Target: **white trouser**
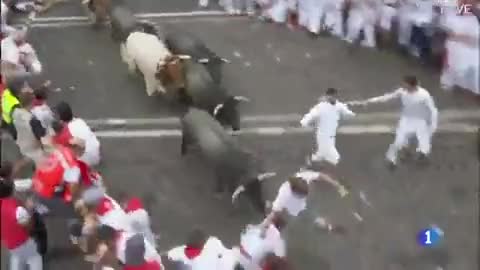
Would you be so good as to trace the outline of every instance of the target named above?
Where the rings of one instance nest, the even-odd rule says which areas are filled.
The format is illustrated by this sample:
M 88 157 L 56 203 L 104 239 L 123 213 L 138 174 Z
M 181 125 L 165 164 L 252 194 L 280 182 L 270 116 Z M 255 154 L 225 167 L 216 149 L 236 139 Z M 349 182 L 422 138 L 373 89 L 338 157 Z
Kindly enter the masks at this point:
M 336 2 L 328 1 L 325 3 L 324 10 L 324 15 L 325 17 L 324 22 L 327 28 L 330 28 L 335 36 L 342 37 L 343 35 L 343 20 L 342 13 L 343 1 Z
M 309 16 L 308 18 L 309 12 L 308 14 L 309 8 L 309 0 L 298 0 L 298 24 L 301 26 L 306 27 L 308 26 Z
M 318 134 L 317 132 L 316 137 L 317 150 L 311 157 L 312 161 L 316 161 L 318 162 L 322 161 L 326 161 L 332 164 L 333 165 L 337 165 L 340 159 L 340 156 L 336 148 L 335 143 L 335 137 L 333 136 L 328 136 L 324 134 Z
M 308 11 L 308 20 L 307 29 L 312 33 L 317 34 L 320 32 L 321 26 L 322 18 L 324 14 L 323 8 L 324 4 L 324 1 L 316 0 L 308 0 L 309 3 L 307 13 Z
M 447 53 L 447 66 L 442 70 L 441 83 L 445 88 L 451 88 L 454 86 L 458 86 L 469 90 L 477 94 L 480 94 L 480 80 L 478 79 L 480 76 L 480 65 L 478 61 L 480 52 L 479 54 L 478 48 L 471 48 L 457 42 L 447 41 L 446 45 Z
M 100 146 L 94 145 L 87 145 L 84 154 L 79 158 L 88 165 L 93 167 L 98 165 L 100 162 L 101 157 L 100 156 Z
M 42 258 L 37 250 L 37 246 L 33 239 L 29 239 L 23 244 L 15 249 L 10 251 L 11 255 L 10 260 L 10 270 L 24 270 L 27 265 L 29 270 L 43 270 L 43 265 Z
M 374 19 L 369 16 L 374 16 L 373 12 L 367 12 L 361 9 L 351 9 L 348 22 L 347 41 L 350 42 L 354 42 L 359 36 L 362 29 L 364 33 L 364 39 L 361 44 L 368 47 L 376 47 L 375 32 L 375 28 Z
M 430 126 L 426 120 L 402 117 L 399 122 L 398 126 L 396 130 L 396 134 L 394 142 L 390 145 L 386 155 L 386 159 L 394 163 L 397 163 L 398 152 L 403 148 L 407 146 L 411 137 L 416 136 L 418 143 L 417 152 L 427 155 L 431 152 L 431 142 L 432 132 Z
M 410 41 L 411 33 L 413 22 L 411 15 L 410 16 L 411 9 L 407 8 L 400 8 L 398 12 L 398 43 L 403 46 L 408 46 L 410 45 Z
M 274 22 L 279 23 L 284 23 L 287 21 L 288 9 L 289 5 L 288 0 L 275 0 L 273 5 L 272 6 L 267 12 L 268 15 Z
M 128 216 L 131 226 L 135 233 L 139 233 L 143 235 L 148 242 L 154 247 L 156 247 L 156 241 L 155 236 L 152 231 L 151 229 L 150 220 L 148 214 L 145 210 L 141 209 L 139 209 L 128 213 Z

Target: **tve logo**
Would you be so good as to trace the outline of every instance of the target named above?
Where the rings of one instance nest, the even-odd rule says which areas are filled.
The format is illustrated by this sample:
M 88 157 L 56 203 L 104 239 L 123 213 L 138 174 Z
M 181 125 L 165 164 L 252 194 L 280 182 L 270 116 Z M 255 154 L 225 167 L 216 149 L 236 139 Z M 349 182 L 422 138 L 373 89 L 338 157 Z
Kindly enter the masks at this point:
M 448 9 L 452 10 L 453 8 L 456 12 L 456 14 L 461 15 L 473 14 L 474 4 L 472 4 L 476 1 L 466 0 L 434 0 L 434 5 L 440 8 L 440 12 L 443 13 Z
M 443 237 L 444 233 L 441 229 L 436 226 L 432 226 L 430 227 L 422 230 L 418 233 L 417 237 L 417 241 L 419 245 L 423 246 L 430 247 L 438 245 L 441 241 Z

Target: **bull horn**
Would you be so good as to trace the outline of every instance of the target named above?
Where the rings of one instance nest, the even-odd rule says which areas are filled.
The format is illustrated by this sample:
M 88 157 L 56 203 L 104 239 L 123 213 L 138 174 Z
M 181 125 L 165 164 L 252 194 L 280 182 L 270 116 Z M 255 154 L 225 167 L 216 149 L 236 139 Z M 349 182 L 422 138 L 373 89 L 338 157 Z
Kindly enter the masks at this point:
M 204 64 L 209 63 L 210 60 L 207 58 L 202 58 L 200 59 L 196 62 Z
M 240 194 L 245 191 L 245 187 L 242 185 L 238 187 L 237 188 L 232 195 L 232 205 L 235 202 Z
M 224 106 L 224 104 L 218 104 L 215 108 L 213 112 L 213 114 L 215 117 Z
M 220 58 L 221 61 L 225 63 L 231 63 L 231 61 L 225 58 Z
M 184 60 L 190 60 L 192 57 L 189 55 L 177 55 L 179 59 Z
M 257 178 L 260 181 L 262 181 L 269 178 L 276 176 L 278 174 L 275 172 L 266 172 L 268 173 L 263 173 L 258 175 Z
M 235 95 L 234 100 L 239 101 L 250 102 L 250 99 L 247 98 L 243 96 L 236 96 Z

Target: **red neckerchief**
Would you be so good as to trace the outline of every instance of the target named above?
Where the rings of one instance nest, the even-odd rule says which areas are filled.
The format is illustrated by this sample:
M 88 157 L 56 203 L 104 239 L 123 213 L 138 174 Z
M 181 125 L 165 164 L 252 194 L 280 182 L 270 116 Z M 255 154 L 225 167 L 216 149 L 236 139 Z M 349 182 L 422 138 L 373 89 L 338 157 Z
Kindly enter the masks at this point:
M 143 204 L 140 199 L 136 197 L 132 197 L 130 200 L 129 199 L 125 208 L 125 211 L 128 213 L 141 209 L 145 209 L 144 208 Z
M 186 246 L 184 252 L 187 258 L 191 260 L 197 257 L 201 254 L 202 250 L 203 249 L 197 248 Z
M 33 108 L 34 107 L 36 106 L 40 106 L 46 103 L 42 100 L 38 99 L 35 98 L 32 103 Z

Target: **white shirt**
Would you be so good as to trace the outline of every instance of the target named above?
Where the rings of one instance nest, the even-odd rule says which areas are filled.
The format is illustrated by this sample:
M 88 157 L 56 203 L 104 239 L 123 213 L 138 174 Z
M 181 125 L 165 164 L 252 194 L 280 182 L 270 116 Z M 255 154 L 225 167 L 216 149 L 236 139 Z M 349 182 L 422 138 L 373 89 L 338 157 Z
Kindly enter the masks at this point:
M 11 63 L 11 64 L 20 65 L 20 51 L 14 40 L 12 36 L 8 36 L 10 37 L 4 38 L 1 42 L 1 60 L 4 61 Z
M 418 86 L 418 90 L 412 93 L 408 92 L 405 88 L 400 88 L 390 93 L 381 96 L 368 99 L 367 102 L 372 103 L 377 103 L 386 102 L 395 99 L 399 98 L 403 106 L 401 116 L 403 118 L 408 118 L 418 120 L 424 120 L 431 123 L 432 126 L 436 127 L 438 119 L 438 110 L 436 107 L 433 99 L 429 92 L 423 88 L 419 87 Z
M 83 119 L 78 118 L 74 118 L 73 120 L 68 123 L 68 128 L 72 136 L 76 138 L 82 139 L 85 143 L 85 151 L 86 153 L 99 151 L 100 143 L 97 138 L 93 131 L 90 128 Z
M 231 260 L 233 255 L 231 250 L 227 249 L 219 239 L 215 237 L 210 237 L 205 244 L 201 254 L 197 257 L 191 260 L 191 270 L 203 270 L 207 269 L 212 270 L 233 270 L 233 266 L 232 268 L 225 267 L 225 264 L 229 264 Z
M 116 243 L 116 251 L 117 259 L 121 261 L 123 263 L 125 263 L 126 259 L 126 241 L 135 235 L 134 233 L 125 232 L 121 232 L 118 237 Z M 144 257 L 146 261 L 156 261 L 160 263 L 161 265 L 161 258 L 160 256 L 154 247 L 147 241 L 146 241 L 144 237 L 145 250 L 145 254 Z
M 49 106 L 47 104 L 43 104 L 41 105 L 35 106 L 31 109 L 31 113 L 39 120 L 44 128 L 47 129 L 50 127 L 54 119 L 53 113 Z
M 286 249 L 285 242 L 277 228 L 272 224 L 270 224 L 265 233 L 265 237 L 261 237 L 261 229 L 257 224 L 256 226 L 248 225 L 244 233 L 242 233 L 240 242 L 242 247 L 250 256 L 253 263 L 257 264 L 258 266 L 267 253 L 273 252 L 276 256 L 283 257 L 286 255 Z
M 98 221 L 102 224 L 107 225 L 117 230 L 123 231 L 134 232 L 131 227 L 130 221 L 128 215 L 114 199 L 106 195 L 104 200 L 103 198 L 100 206 L 96 206 L 99 208 L 106 209 L 107 211 L 101 214 L 97 212 L 97 217 Z
M 286 210 L 289 214 L 293 216 L 297 216 L 302 211 L 306 209 L 307 201 L 307 196 L 300 196 L 295 194 L 292 190 L 289 182 L 287 181 L 280 186 L 277 196 L 272 205 L 272 210 L 276 212 L 280 212 Z M 306 171 L 299 172 L 295 175 L 305 180 L 308 184 L 318 178 L 321 175 L 317 172 L 311 171 L 306 170 Z
M 323 101 L 313 107 L 302 119 L 300 123 L 303 127 L 307 127 L 312 125 L 312 124 L 316 126 L 317 134 L 322 134 L 328 136 L 335 136 L 336 134 L 340 118 L 348 116 L 355 116 L 355 114 L 350 110 L 346 104 L 337 101 L 333 106 L 330 102 Z
M 18 206 L 16 209 L 16 219 L 18 224 L 23 225 L 27 225 L 30 220 L 30 215 L 26 209 L 24 207 Z

